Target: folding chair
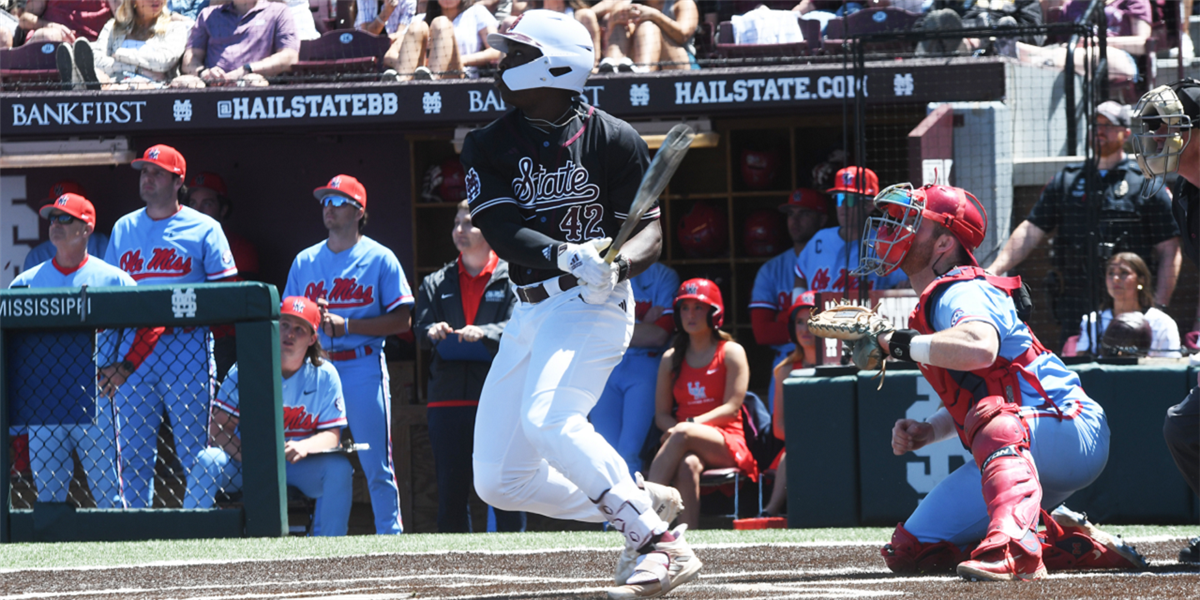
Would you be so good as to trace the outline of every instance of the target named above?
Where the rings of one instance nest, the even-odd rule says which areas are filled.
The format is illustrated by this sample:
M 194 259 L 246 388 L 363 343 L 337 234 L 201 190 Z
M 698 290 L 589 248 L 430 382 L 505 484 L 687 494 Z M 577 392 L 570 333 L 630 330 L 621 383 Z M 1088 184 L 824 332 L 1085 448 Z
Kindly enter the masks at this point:
M 16 48 L 0 50 L 0 89 L 6 91 L 57 90 L 63 88 L 55 57 L 58 44 L 51 42 L 24 44 Z
M 756 515 L 762 512 L 763 502 L 763 479 L 761 472 L 753 477 L 738 467 L 707 469 L 700 474 L 700 488 L 712 488 L 733 484 L 733 509 L 731 513 L 719 516 L 735 519 L 739 518 L 740 502 L 740 488 L 748 481 L 756 482 L 758 497 Z M 770 414 L 765 404 L 757 394 L 747 391 L 741 410 L 744 433 L 749 448 L 756 443 L 760 431 L 770 432 Z

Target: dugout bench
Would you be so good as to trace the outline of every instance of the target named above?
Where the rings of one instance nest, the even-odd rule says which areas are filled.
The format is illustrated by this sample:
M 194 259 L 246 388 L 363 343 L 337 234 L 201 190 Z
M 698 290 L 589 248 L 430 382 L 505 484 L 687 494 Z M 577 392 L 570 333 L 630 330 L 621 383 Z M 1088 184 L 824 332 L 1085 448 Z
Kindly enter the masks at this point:
M 917 369 L 891 363 L 881 391 L 875 374 L 853 373 L 853 367 L 795 371 L 784 383 L 785 427 L 793 443 L 803 438 L 806 450 L 788 453 L 788 527 L 793 528 L 866 526 L 890 527 L 905 520 L 934 485 L 971 457 L 956 437 L 899 457 L 893 455 L 890 445 L 892 425 L 900 418 L 924 419 L 940 406 L 939 398 Z M 1111 433 L 1109 458 L 1105 470 L 1094 483 L 1071 496 L 1066 502 L 1072 509 L 1086 512 L 1094 522 L 1117 524 L 1195 524 L 1200 516 L 1196 499 L 1176 469 L 1162 437 L 1162 426 L 1167 408 L 1182 401 L 1197 381 L 1197 369 L 1181 363 L 1126 365 L 1087 363 L 1070 367 L 1080 375 L 1083 388 L 1105 409 Z
M 0 431 L 9 432 L 14 365 L 20 360 L 11 350 L 17 338 L 28 338 L 31 333 L 163 326 L 188 327 L 233 324 L 236 330 L 239 365 L 239 389 L 241 397 L 267 400 L 241 403 L 240 411 L 243 457 L 243 506 L 239 509 L 190 510 L 167 508 L 139 509 L 77 509 L 69 503 L 37 503 L 31 511 L 10 509 L 10 483 L 0 484 L 0 542 L 63 541 L 106 541 L 287 535 L 286 478 L 283 457 L 283 426 L 278 327 L 280 300 L 276 288 L 261 283 L 243 282 L 178 286 L 101 287 L 97 288 L 45 288 L 0 290 Z M 0 443 L 0 463 L 6 471 L 11 463 L 9 443 Z

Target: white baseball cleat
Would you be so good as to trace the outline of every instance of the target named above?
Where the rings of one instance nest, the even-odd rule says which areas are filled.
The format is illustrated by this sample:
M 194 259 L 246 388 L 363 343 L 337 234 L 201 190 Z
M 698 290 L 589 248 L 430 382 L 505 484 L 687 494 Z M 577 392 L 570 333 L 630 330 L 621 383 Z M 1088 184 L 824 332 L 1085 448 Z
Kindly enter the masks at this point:
M 660 518 L 669 525 L 684 507 L 681 497 L 678 491 L 673 487 L 645 481 L 641 473 L 637 471 L 635 478 L 637 485 L 649 492 L 652 507 Z M 627 542 L 619 557 L 614 576 L 614 582 L 618 585 L 624 585 L 634 570 L 635 565 L 639 556 L 637 547 L 633 547 Z
M 634 571 L 628 578 L 625 584 L 608 590 L 608 600 L 627 600 L 639 598 L 655 598 L 666 594 L 683 584 L 696 579 L 703 565 L 688 545 L 683 536 L 687 526 L 681 525 L 671 532 L 675 539 L 670 542 L 655 543 L 652 551 L 638 557 Z

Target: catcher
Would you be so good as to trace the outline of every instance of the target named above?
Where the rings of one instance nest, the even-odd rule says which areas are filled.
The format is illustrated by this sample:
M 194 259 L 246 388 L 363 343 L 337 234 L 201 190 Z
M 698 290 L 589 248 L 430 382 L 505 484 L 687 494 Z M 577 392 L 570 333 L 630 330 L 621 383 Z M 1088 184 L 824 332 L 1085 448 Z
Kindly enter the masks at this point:
M 812 333 L 847 340 L 859 368 L 876 368 L 885 357 L 916 363 L 944 403 L 925 423 L 901 418 L 892 429 L 892 448 L 897 456 L 957 434 L 975 458 L 938 483 L 907 521 L 897 526 L 891 542 L 881 550 L 886 563 L 895 572 L 934 572 L 952 569 L 968 580 L 1030 580 L 1043 577 L 1049 568 L 1143 567 L 1145 563 L 1135 550 L 1093 527 L 1084 516 L 1059 507 L 1052 518 L 1043 518 L 1048 532 L 1038 536 L 1039 517 L 1097 478 L 1107 462 L 1110 434 L 1103 409 L 1085 394 L 1076 375 L 1040 343 L 1018 315 L 1014 292 L 1020 290 L 1020 278 L 996 277 L 982 271 L 972 253 L 983 240 L 987 229 L 986 213 L 973 195 L 957 187 L 900 185 L 887 188 L 874 199 L 878 212 L 865 225 L 859 273 L 889 274 L 901 268 L 921 295 L 909 322 L 915 329 L 897 331 L 883 318 L 865 309 L 843 306 L 818 314 L 809 322 Z

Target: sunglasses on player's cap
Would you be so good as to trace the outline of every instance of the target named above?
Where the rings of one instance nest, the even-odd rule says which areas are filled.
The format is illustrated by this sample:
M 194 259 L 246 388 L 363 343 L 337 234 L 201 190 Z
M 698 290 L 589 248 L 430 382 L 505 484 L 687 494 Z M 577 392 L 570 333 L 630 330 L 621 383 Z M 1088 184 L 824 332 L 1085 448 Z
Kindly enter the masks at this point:
M 359 207 L 365 209 L 367 202 L 367 196 L 364 186 L 355 178 L 349 175 L 339 174 L 332 178 L 326 186 L 316 188 L 313 192 L 315 198 L 319 200 L 323 205 L 329 196 L 339 196 L 351 200 Z
M 340 207 L 344 205 L 349 205 L 359 209 L 363 207 L 356 202 L 346 197 L 332 194 L 329 194 L 320 199 L 319 202 L 323 207 L 326 206 Z

